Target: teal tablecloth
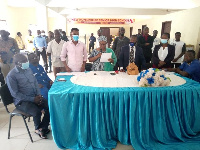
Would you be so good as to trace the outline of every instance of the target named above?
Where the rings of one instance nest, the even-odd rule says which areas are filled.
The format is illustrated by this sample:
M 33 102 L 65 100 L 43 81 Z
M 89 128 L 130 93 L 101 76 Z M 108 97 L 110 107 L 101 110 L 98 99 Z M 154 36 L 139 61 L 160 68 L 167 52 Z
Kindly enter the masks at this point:
M 55 82 L 49 92 L 49 102 L 50 116 L 53 138 L 59 148 L 64 149 L 70 148 L 71 149 L 111 149 L 116 147 L 117 141 L 119 141 L 123 144 L 131 145 L 137 150 L 200 150 L 200 138 L 199 134 L 200 128 L 200 84 L 192 80 L 185 78 L 186 84 L 174 87 L 158 87 L 154 88 L 150 87 L 144 88 L 140 87 L 136 88 L 101 88 L 76 85 L 70 82 L 71 76 L 59 76 L 59 78 L 66 78 L 66 82 Z

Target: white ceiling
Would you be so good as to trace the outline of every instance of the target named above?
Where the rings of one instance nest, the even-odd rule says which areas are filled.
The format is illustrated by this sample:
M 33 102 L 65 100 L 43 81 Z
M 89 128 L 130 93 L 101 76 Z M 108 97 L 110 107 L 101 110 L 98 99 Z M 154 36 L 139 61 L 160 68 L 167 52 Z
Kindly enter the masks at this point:
M 78 0 L 74 1 L 70 0 L 7 0 L 9 6 L 16 7 L 35 7 L 37 2 L 47 6 L 50 10 L 54 10 L 49 12 L 49 15 L 52 16 L 53 15 L 53 11 L 62 15 L 69 18 L 74 17 L 79 17 L 90 18 L 88 17 L 97 18 L 105 18 L 106 16 L 110 18 L 112 17 L 117 18 L 121 17 L 126 18 L 146 18 L 150 17 L 154 15 L 163 15 L 174 12 L 186 9 L 189 9 L 200 6 L 200 0 L 126 0 L 122 1 L 114 0 L 102 0 L 98 1 L 90 0 Z

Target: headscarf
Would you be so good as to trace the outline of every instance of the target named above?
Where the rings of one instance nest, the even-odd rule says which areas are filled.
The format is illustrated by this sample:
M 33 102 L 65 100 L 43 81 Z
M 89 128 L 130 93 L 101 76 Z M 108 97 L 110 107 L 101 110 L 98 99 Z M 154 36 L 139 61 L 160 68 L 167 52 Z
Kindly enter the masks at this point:
M 100 36 L 98 39 L 99 43 L 101 41 L 105 41 L 107 44 L 107 37 L 103 36 Z

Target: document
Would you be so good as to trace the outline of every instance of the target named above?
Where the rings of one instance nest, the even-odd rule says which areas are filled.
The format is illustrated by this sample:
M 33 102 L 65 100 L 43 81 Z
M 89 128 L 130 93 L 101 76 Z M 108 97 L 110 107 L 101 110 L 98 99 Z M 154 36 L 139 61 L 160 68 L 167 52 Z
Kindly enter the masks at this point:
M 38 47 L 38 51 L 41 52 L 43 51 L 43 47 Z
M 108 59 L 111 58 L 112 53 L 102 53 L 100 60 L 100 62 L 109 62 Z

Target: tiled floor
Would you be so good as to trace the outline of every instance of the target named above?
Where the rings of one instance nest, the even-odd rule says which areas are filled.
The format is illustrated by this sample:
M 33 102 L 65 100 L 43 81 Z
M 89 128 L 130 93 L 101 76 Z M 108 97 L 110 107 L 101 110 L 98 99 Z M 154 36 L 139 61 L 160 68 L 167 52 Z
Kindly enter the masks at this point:
M 59 150 L 54 141 L 52 138 L 51 131 L 49 135 L 48 134 L 48 139 L 45 140 L 40 138 L 39 136 L 34 133 L 34 126 L 32 118 L 30 122 L 28 122 L 28 124 L 34 143 L 31 143 L 31 142 L 26 129 L 23 121 L 21 117 L 15 116 L 17 117 L 13 117 L 12 121 L 11 134 L 11 138 L 7 140 L 9 121 L 9 116 L 4 107 L 0 107 L 0 150 Z M 113 150 L 133 150 L 132 146 L 128 146 L 118 143 L 116 148 Z M 54 79 L 54 77 L 53 73 L 50 73 L 48 74 L 51 79 Z M 15 105 L 11 105 L 9 108 L 13 109 Z

